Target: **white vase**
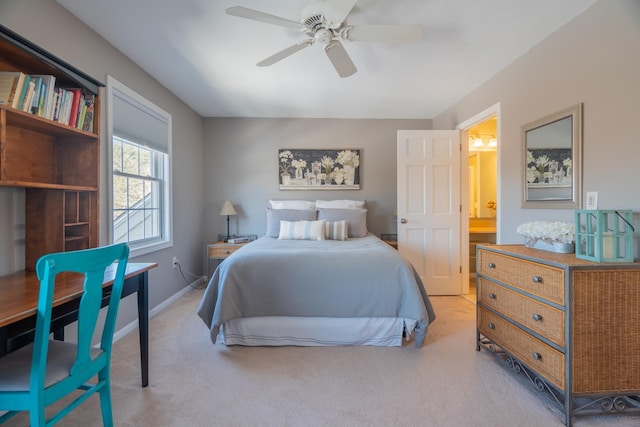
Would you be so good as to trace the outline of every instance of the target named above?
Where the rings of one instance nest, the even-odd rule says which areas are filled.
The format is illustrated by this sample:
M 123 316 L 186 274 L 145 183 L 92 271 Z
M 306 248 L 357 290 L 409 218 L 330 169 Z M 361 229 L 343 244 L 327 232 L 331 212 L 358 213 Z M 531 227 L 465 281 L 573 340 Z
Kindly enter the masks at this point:
M 345 173 L 344 181 L 346 185 L 353 185 L 355 180 L 355 167 L 351 165 L 344 165 L 342 169 L 346 172 Z

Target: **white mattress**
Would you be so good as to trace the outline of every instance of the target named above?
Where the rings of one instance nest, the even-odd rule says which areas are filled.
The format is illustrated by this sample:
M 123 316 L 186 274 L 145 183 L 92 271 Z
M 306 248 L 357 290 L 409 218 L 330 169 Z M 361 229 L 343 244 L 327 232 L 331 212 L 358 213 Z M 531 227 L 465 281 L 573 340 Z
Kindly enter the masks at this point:
M 240 318 L 228 321 L 221 326 L 216 342 L 228 345 L 263 346 L 336 346 L 359 345 L 384 346 L 402 346 L 403 331 L 408 341 L 417 323 L 415 320 L 396 318 L 340 318 L 272 316 L 268 317 L 256 317 Z

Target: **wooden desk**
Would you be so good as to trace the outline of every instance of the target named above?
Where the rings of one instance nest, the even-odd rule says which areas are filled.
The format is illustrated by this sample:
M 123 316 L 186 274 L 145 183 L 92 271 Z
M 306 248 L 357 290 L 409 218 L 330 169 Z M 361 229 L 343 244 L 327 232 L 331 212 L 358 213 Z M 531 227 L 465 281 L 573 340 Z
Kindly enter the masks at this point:
M 39 282 L 35 272 L 23 271 L 0 277 L 0 357 L 29 343 L 34 340 L 39 286 Z M 157 263 L 128 263 L 125 276 L 122 298 L 137 292 L 141 364 L 142 387 L 148 386 L 148 270 L 157 267 Z M 83 276 L 75 273 L 64 273 L 57 276 L 54 294 L 51 328 L 55 339 L 64 339 L 64 326 L 71 324 L 77 320 L 79 300 L 83 290 Z M 102 307 L 108 304 L 116 268 L 112 266 L 105 272 Z

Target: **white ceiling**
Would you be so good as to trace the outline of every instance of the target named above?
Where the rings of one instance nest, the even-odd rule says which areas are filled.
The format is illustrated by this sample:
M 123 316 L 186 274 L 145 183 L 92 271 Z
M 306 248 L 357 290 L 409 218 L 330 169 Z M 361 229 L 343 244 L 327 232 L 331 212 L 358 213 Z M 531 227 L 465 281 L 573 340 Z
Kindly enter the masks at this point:
M 588 7 L 597 0 L 394 0 L 359 0 L 348 19 L 350 25 L 367 24 L 422 24 L 424 33 L 420 42 L 403 44 L 344 42 L 345 48 L 358 69 L 352 77 L 340 78 L 319 45 L 313 45 L 269 67 L 256 67 L 257 62 L 308 37 L 293 30 L 227 15 L 224 9 L 238 4 L 299 22 L 302 8 L 314 0 L 230 0 L 57 0 L 61 4 L 126 55 L 197 112 L 205 117 L 405 118 L 422 119 L 435 117 Z

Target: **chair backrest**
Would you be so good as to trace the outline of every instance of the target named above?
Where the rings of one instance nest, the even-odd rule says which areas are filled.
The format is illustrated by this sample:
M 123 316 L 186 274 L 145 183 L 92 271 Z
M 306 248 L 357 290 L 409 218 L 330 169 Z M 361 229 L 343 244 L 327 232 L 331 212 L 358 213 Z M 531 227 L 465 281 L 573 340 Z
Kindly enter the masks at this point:
M 106 318 L 103 325 L 100 349 L 109 354 L 111 349 L 116 317 L 122 291 L 129 252 L 128 246 L 123 243 L 108 246 L 76 251 L 44 255 L 36 263 L 36 272 L 41 284 L 40 288 L 32 364 L 31 389 L 42 389 L 44 382 L 51 322 L 53 296 L 57 279 L 61 281 L 67 280 L 69 273 L 80 273 L 84 275 L 84 286 L 83 295 L 80 300 L 78 312 L 78 334 L 77 341 L 78 353 L 70 374 L 91 363 L 91 343 L 96 327 L 103 294 L 103 285 L 106 269 L 116 269 Z

